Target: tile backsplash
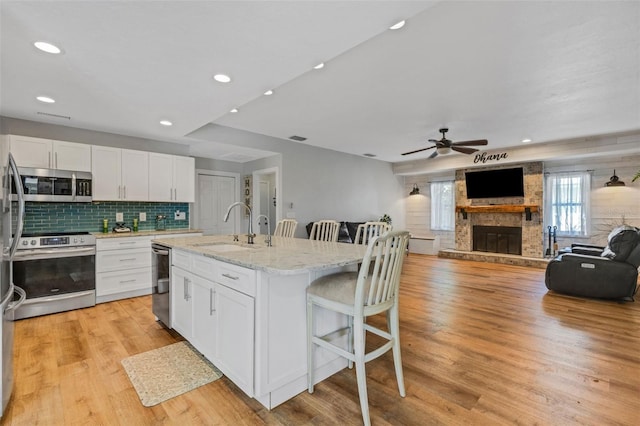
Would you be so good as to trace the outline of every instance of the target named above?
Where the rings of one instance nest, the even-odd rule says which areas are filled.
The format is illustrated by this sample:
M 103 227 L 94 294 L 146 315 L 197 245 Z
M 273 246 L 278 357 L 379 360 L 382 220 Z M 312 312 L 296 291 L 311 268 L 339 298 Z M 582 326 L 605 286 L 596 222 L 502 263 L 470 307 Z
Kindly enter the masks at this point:
M 189 228 L 189 203 L 127 202 L 60 203 L 25 202 L 25 219 L 23 233 L 50 232 L 78 232 L 82 231 L 95 232 L 101 232 L 103 219 L 109 219 L 109 231 L 115 226 L 116 218 L 116 213 L 123 213 L 123 218 L 126 226 L 132 227 L 133 218 L 138 218 L 141 212 L 146 213 L 147 220 L 139 223 L 139 231 L 154 230 L 156 223 L 155 219 L 157 215 L 166 215 L 166 229 L 174 229 Z M 176 211 L 185 212 L 185 220 L 174 221 L 174 215 Z M 14 219 L 17 204 L 13 202 Z

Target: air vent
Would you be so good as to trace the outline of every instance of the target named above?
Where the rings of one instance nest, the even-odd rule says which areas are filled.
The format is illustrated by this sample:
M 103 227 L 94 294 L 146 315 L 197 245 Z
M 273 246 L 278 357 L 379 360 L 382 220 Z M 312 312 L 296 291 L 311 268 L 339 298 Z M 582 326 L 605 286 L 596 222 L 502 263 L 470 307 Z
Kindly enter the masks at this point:
M 289 139 L 301 142 L 307 140 L 307 138 L 295 135 L 291 136 L 290 135 Z
M 70 120 L 70 116 L 66 116 L 54 114 L 42 112 L 37 112 L 37 114 L 47 116 L 56 118 L 60 118 Z
M 364 153 L 363 156 L 370 157 L 372 158 L 377 156 L 376 154 L 366 153 Z

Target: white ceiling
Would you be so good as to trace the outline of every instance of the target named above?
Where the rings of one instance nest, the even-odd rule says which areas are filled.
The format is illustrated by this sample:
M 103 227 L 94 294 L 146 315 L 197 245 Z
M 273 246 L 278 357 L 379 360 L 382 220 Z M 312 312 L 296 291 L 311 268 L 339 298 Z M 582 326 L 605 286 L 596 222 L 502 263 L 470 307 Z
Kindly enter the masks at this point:
M 439 137 L 438 128 L 447 126 L 451 141 L 488 138 L 490 149 L 521 145 L 522 138 L 531 138 L 535 143 L 640 130 L 640 2 L 434 1 L 179 1 L 149 2 L 4 1 L 0 3 L 1 20 L 0 115 L 190 145 L 192 155 L 243 162 L 270 154 L 255 147 L 231 145 L 222 140 L 202 141 L 188 135 L 210 123 L 285 139 L 294 134 L 309 138 L 303 143 L 359 155 L 372 152 L 378 159 L 393 162 L 426 158 L 432 151 L 403 158 L 400 153 L 429 146 L 425 140 Z M 65 51 L 62 55 L 43 54 L 32 46 L 37 39 L 55 43 Z M 212 75 L 221 72 L 229 74 L 234 82 L 224 85 L 213 81 Z M 57 99 L 55 104 L 43 104 L 34 99 L 41 94 Z M 388 27 L 403 18 L 408 22 L 402 30 L 390 31 Z M 161 118 L 175 122 L 171 128 L 159 125 Z M 319 62 L 327 63 L 321 71 L 311 69 Z M 57 119 L 37 112 L 70 117 Z M 268 89 L 275 90 L 272 96 L 261 95 Z

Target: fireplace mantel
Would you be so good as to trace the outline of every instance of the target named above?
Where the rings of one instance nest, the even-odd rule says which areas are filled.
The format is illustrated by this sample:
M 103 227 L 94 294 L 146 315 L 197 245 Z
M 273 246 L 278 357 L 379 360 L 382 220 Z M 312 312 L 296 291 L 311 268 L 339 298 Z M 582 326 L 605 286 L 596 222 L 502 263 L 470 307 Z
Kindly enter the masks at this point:
M 520 204 L 518 205 L 478 205 L 466 206 L 462 205 L 456 206 L 456 212 L 462 213 L 463 219 L 467 219 L 467 214 L 470 213 L 526 213 L 526 220 L 531 220 L 531 214 L 539 211 L 539 205 L 526 205 Z

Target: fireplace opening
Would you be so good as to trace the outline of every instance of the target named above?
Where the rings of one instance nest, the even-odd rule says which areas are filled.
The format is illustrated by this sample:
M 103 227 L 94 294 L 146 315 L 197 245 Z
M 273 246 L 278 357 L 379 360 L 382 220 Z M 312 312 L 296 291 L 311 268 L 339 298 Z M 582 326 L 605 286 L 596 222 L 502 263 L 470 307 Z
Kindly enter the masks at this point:
M 473 246 L 473 250 L 477 251 L 517 255 L 522 255 L 522 227 L 488 226 L 475 225 L 472 230 Z

